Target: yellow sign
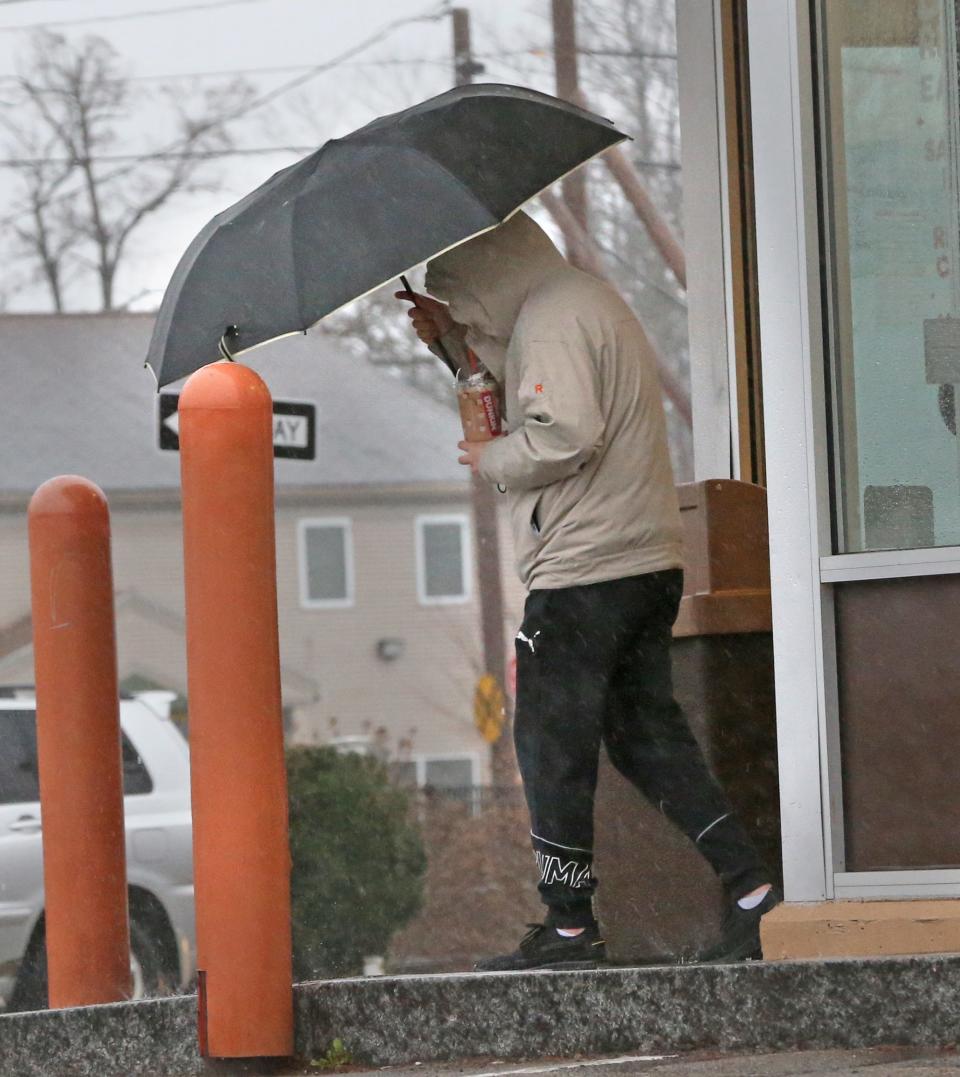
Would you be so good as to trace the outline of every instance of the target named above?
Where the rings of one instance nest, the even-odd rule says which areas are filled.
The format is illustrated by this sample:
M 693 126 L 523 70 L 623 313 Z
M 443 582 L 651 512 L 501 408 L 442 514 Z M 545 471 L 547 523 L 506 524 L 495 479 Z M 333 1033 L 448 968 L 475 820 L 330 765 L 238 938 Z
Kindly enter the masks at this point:
M 503 693 L 495 677 L 490 674 L 485 674 L 478 680 L 474 697 L 474 720 L 477 728 L 485 740 L 491 744 L 497 741 L 502 733 L 505 717 Z

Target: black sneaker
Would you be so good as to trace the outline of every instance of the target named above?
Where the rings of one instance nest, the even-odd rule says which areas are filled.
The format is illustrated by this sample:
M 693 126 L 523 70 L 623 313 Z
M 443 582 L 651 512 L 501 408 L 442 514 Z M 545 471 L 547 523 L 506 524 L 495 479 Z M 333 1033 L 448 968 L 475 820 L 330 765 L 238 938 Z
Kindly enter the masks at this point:
M 704 963 L 708 962 L 725 963 L 762 958 L 760 935 L 760 922 L 762 917 L 780 903 L 781 897 L 774 886 L 754 909 L 742 909 L 736 900 L 732 900 L 722 922 L 720 942 L 697 955 L 695 961 Z
M 560 935 L 554 927 L 542 924 L 528 925 L 530 929 L 521 941 L 518 949 L 512 953 L 476 961 L 475 969 L 479 971 L 504 971 L 534 969 L 547 967 L 561 969 L 587 969 L 595 967 L 606 961 L 605 944 L 596 924 L 586 927 L 578 936 L 570 937 Z

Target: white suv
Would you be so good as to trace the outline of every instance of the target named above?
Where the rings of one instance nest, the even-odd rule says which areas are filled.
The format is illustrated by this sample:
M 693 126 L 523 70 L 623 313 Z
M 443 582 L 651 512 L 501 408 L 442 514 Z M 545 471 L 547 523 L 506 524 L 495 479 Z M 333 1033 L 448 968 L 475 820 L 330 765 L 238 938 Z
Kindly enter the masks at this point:
M 184 737 L 165 714 L 164 693 L 146 693 L 120 702 L 132 969 L 135 998 L 184 989 L 192 982 L 195 971 L 195 948 L 188 748 Z M 43 941 L 43 874 L 36 738 L 36 701 L 31 689 L 0 689 L 0 996 L 10 1009 L 33 1009 L 46 1005 L 45 951 Z

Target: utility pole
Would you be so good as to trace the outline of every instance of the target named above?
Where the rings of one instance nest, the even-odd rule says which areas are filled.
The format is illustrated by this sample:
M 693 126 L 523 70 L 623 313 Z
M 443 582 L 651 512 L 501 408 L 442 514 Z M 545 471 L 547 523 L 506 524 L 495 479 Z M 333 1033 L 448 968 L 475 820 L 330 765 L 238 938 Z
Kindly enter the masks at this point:
M 575 7 L 574 0 L 552 0 L 552 21 L 553 27 L 556 93 L 558 97 L 582 107 L 582 102 L 579 89 Z M 588 209 L 585 171 L 581 168 L 565 178 L 562 182 L 563 197 L 582 232 L 589 234 Z M 582 269 L 577 256 L 578 245 L 573 237 L 565 234 L 568 259 Z
M 481 74 L 485 71 L 484 65 L 473 60 L 471 45 L 470 14 L 469 9 L 456 7 L 451 10 L 453 34 L 454 72 L 455 85 L 460 86 L 471 84 L 474 75 Z
M 471 475 L 471 487 L 480 607 L 484 673 L 492 675 L 505 698 L 506 651 L 497 503 L 497 493 L 493 487 L 477 475 Z M 470 85 L 474 76 L 484 72 L 483 65 L 475 61 L 472 54 L 469 9 L 455 7 L 452 12 L 454 78 L 457 86 Z M 512 729 L 510 710 L 505 701 L 504 721 L 499 738 L 491 744 L 491 766 L 494 786 L 515 784 L 516 770 L 512 745 Z

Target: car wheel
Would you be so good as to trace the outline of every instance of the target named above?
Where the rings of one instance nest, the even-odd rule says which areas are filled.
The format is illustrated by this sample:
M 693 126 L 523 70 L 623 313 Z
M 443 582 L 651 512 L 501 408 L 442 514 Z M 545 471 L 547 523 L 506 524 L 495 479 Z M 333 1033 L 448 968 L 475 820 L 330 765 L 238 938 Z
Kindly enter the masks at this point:
M 16 1012 L 46 1009 L 48 1005 L 46 955 L 42 926 L 34 932 L 26 951 L 21 961 L 14 987 L 5 1012 Z
M 175 989 L 172 977 L 164 968 L 156 946 L 146 928 L 135 920 L 130 921 L 130 935 L 131 1000 L 170 994 Z M 6 1012 L 46 1009 L 48 1005 L 47 990 L 47 965 L 43 928 L 35 933 L 21 963 L 14 989 L 6 1007 Z
M 169 993 L 171 989 L 156 946 L 148 931 L 137 920 L 130 920 L 130 959 L 132 990 L 131 999 L 140 999 Z

